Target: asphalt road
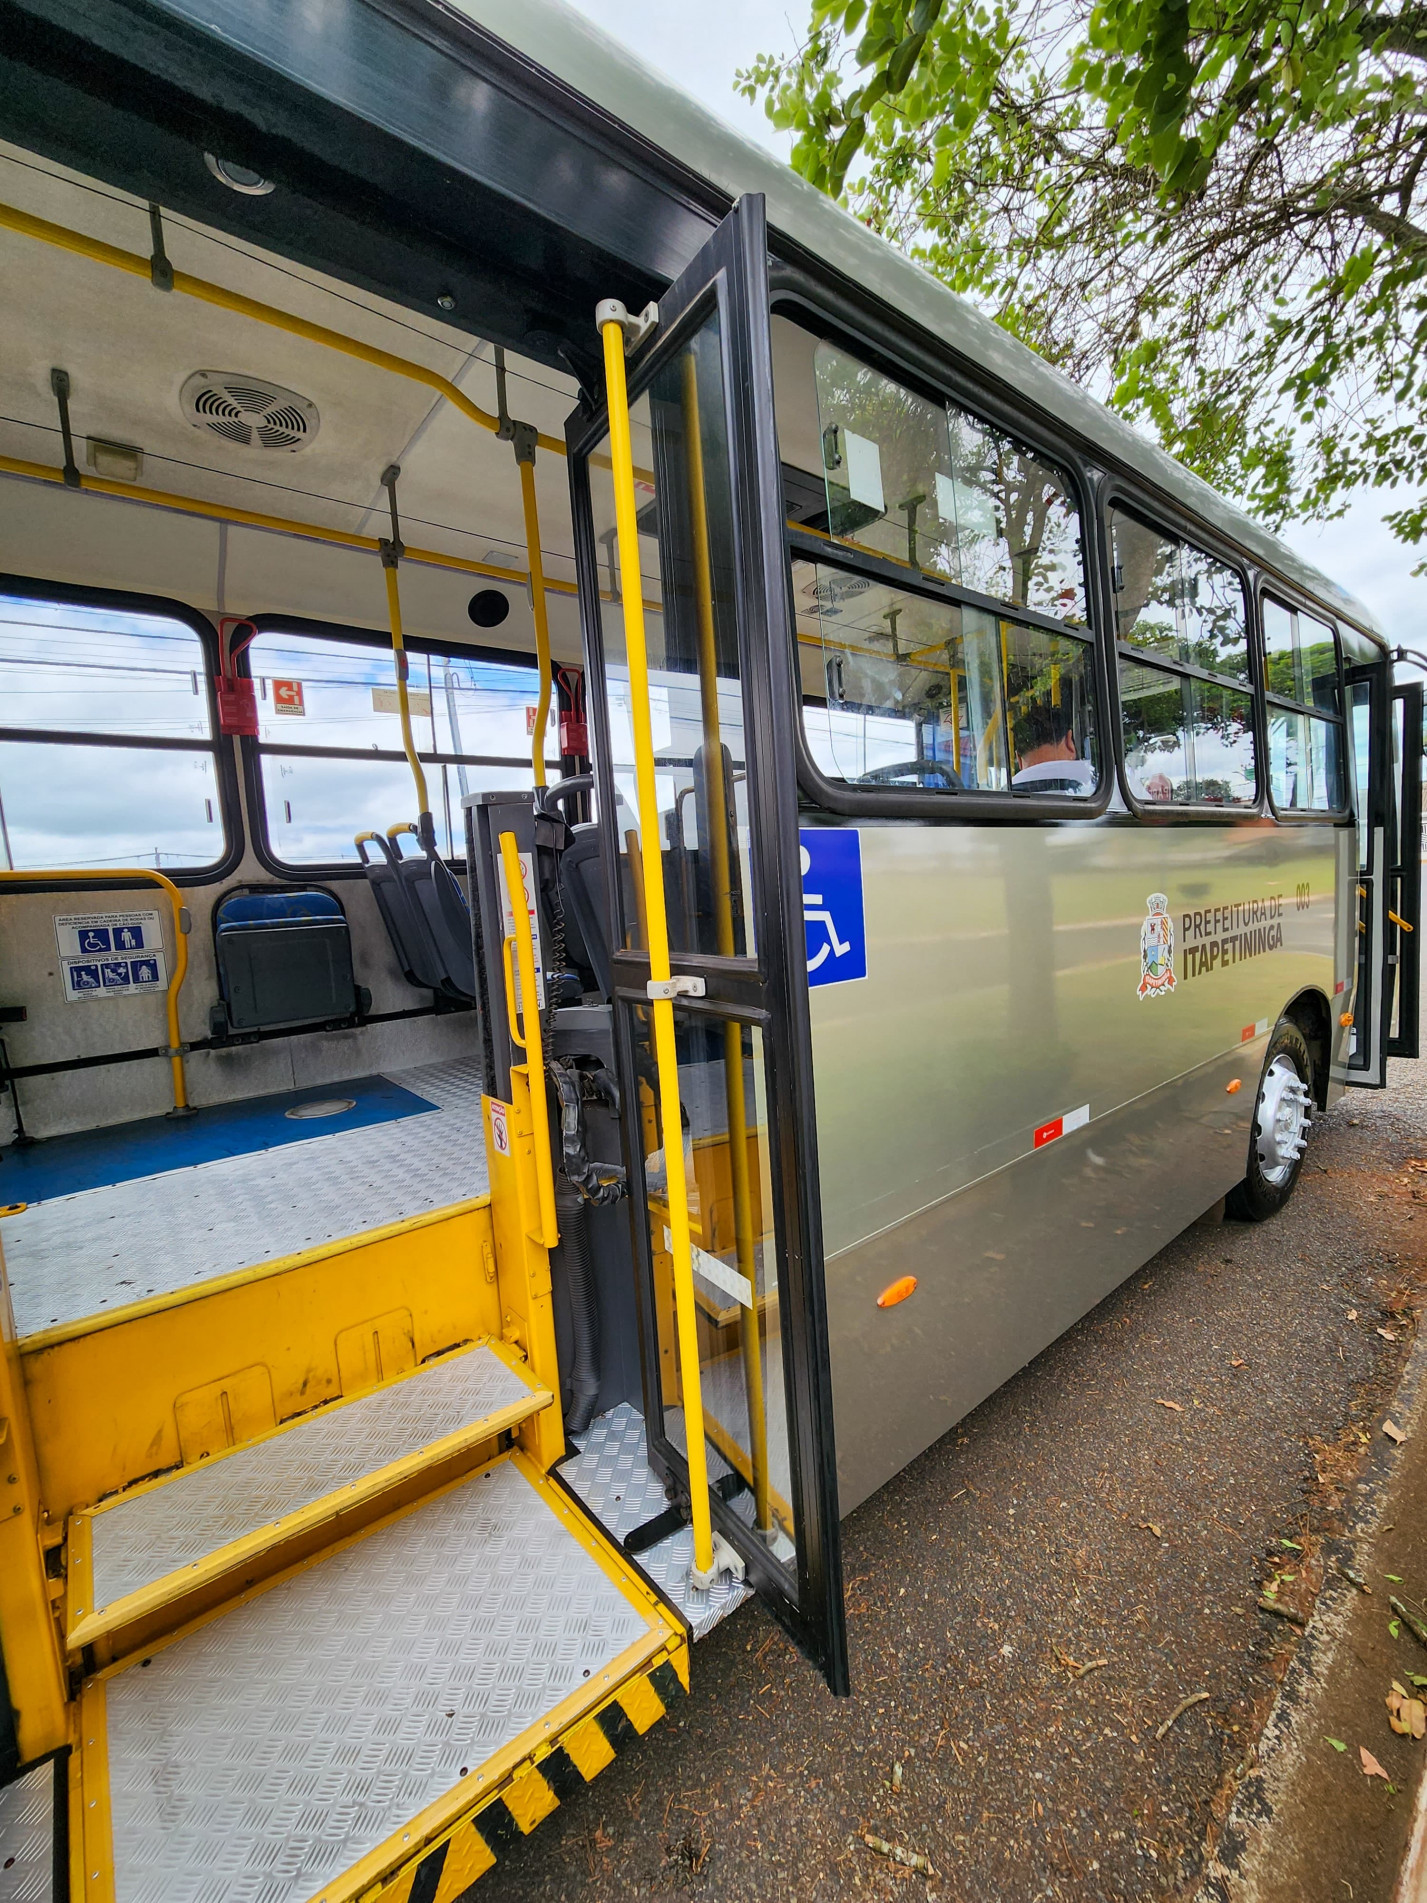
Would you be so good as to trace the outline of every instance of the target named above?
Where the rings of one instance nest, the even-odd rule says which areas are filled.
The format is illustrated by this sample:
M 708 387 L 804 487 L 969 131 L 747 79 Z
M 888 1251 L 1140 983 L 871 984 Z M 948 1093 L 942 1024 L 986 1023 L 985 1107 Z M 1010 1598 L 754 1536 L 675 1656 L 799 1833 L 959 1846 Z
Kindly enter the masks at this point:
M 835 1701 L 758 1604 L 748 1605 L 696 1648 L 693 1695 L 486 1878 L 490 1902 L 679 1895 L 716 1899 L 922 1896 L 991 1902 L 1193 1895 L 1301 1633 L 1294 1621 L 1258 1609 L 1266 1583 L 1288 1613 L 1310 1614 L 1322 1567 L 1318 1541 L 1343 1531 L 1379 1466 L 1367 1460 L 1411 1346 L 1427 1253 L 1427 1176 L 1406 1166 L 1427 1151 L 1427 1079 L 1399 1064 L 1389 1093 L 1353 1092 L 1318 1124 L 1295 1199 L 1265 1226 L 1202 1223 L 1185 1234 L 844 1523 L 854 1696 Z M 901 1867 L 865 1844 L 867 1834 L 927 1858 L 933 1876 Z

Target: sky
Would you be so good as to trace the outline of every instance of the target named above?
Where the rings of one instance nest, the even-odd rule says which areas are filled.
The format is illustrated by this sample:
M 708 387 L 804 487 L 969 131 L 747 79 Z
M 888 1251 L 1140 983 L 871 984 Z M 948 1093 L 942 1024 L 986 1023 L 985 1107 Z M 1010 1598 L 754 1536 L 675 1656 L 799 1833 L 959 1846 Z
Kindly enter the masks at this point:
M 734 94 L 733 75 L 762 52 L 786 53 L 796 46 L 811 9 L 805 0 L 788 9 L 762 0 L 569 0 L 576 10 L 746 135 L 786 160 L 792 139 L 771 127 L 762 109 Z M 1363 601 L 1393 639 L 1427 648 L 1427 577 L 1413 579 L 1411 569 L 1427 550 L 1412 551 L 1397 542 L 1381 521 L 1384 510 L 1393 507 L 1392 499 L 1362 491 L 1353 497 L 1346 515 L 1331 522 L 1294 525 L 1283 536 L 1299 553 Z

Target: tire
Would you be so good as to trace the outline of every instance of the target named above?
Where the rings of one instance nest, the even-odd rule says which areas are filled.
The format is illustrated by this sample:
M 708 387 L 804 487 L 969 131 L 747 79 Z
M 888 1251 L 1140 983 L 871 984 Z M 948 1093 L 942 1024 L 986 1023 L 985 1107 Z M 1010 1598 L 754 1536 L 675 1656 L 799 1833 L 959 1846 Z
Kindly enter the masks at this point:
M 1263 1221 L 1276 1214 L 1290 1198 L 1300 1174 L 1312 1112 L 1313 1065 L 1305 1037 L 1295 1021 L 1282 1018 L 1270 1039 L 1260 1079 L 1244 1179 L 1227 1194 L 1225 1216 L 1242 1221 Z

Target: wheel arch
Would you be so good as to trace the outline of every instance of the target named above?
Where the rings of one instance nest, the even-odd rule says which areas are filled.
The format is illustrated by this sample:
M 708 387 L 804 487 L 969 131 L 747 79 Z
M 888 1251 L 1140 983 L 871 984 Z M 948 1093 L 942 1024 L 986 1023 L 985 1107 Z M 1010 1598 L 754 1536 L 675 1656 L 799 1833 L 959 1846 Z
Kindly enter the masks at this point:
M 1326 994 L 1315 987 L 1307 987 L 1296 995 L 1284 1008 L 1281 1017 L 1292 1020 L 1301 1031 L 1308 1046 L 1313 1065 L 1312 1091 L 1315 1106 L 1320 1111 L 1326 1108 L 1330 1072 L 1332 1012 Z

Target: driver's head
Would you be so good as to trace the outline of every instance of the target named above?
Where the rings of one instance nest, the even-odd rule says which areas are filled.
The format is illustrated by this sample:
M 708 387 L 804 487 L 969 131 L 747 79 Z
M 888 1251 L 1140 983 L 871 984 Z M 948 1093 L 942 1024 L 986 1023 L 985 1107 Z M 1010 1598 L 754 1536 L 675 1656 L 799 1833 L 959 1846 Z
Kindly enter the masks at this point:
M 1073 716 L 1067 698 L 1057 705 L 1045 699 L 1032 702 L 1021 714 L 1016 723 L 1016 737 L 1021 766 L 1026 767 L 1060 759 L 1073 759 L 1078 757 L 1073 727 Z

